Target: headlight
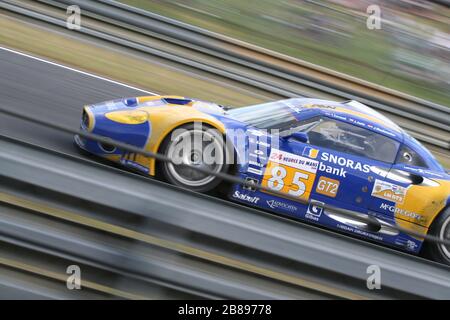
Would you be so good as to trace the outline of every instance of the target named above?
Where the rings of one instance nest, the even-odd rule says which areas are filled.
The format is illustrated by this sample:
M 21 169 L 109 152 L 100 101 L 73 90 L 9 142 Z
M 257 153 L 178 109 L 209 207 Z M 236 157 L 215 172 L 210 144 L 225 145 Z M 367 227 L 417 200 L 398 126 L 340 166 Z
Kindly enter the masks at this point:
M 141 124 L 147 121 L 148 119 L 148 115 L 145 111 L 139 110 L 134 110 L 132 111 L 116 111 L 110 112 L 105 114 L 105 117 L 112 121 L 124 124 Z
M 83 109 L 82 117 L 81 122 L 81 129 L 87 131 L 92 131 L 92 128 L 93 130 L 95 120 L 92 111 L 87 107 L 89 106 L 85 106 Z

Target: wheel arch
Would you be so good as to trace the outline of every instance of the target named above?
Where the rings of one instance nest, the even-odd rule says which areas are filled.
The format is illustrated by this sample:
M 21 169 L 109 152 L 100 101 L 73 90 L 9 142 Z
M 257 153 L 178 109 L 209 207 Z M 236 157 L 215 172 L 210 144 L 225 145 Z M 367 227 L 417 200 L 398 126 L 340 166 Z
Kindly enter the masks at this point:
M 152 147 L 150 151 L 155 153 L 159 153 L 162 145 L 166 138 L 175 130 L 183 126 L 200 122 L 205 125 L 209 127 L 217 130 L 223 135 L 225 135 L 225 127 L 218 121 L 214 121 L 210 119 L 201 118 L 195 119 L 189 118 L 191 119 L 185 119 L 174 124 L 160 134 L 154 145 Z M 149 162 L 149 174 L 153 176 L 157 174 L 156 169 L 157 171 L 157 161 L 152 157 Z
M 431 228 L 436 220 L 438 220 L 438 219 L 445 211 L 450 209 L 450 193 L 447 197 L 446 201 L 444 205 L 433 217 L 429 223 L 428 228 Z

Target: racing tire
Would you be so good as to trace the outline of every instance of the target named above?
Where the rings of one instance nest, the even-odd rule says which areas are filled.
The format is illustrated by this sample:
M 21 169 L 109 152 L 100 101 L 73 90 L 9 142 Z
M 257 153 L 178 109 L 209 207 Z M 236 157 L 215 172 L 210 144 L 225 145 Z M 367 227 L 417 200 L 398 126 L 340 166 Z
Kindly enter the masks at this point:
M 424 244 L 423 253 L 425 257 L 429 258 L 434 261 L 448 265 L 450 265 L 450 245 L 446 245 L 432 242 L 427 240 Z M 437 237 L 441 239 L 445 239 L 450 241 L 450 207 L 448 207 L 442 211 L 432 224 L 428 234 L 432 236 Z
M 169 134 L 164 140 L 160 148 L 160 152 L 176 163 L 158 161 L 158 175 L 164 180 L 172 184 L 186 188 L 193 191 L 205 193 L 210 192 L 216 189 L 222 181 L 221 178 L 201 172 L 181 164 L 188 164 L 195 167 L 199 167 L 217 173 L 227 173 L 230 165 L 226 164 L 227 154 L 225 139 L 221 133 L 216 129 L 204 124 L 194 123 L 178 127 Z M 214 155 L 214 161 L 210 156 Z

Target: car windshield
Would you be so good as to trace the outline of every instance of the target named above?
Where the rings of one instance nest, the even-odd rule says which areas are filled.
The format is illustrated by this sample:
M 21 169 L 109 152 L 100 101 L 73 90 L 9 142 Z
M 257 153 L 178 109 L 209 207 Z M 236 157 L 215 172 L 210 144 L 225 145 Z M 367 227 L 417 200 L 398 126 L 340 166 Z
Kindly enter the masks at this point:
M 296 130 L 308 133 L 309 143 L 312 145 L 318 146 L 363 157 L 367 157 L 379 161 L 391 163 L 395 161 L 398 151 L 400 143 L 395 140 L 367 129 L 348 123 L 324 117 L 317 117 L 301 122 Z
M 259 129 L 274 130 L 274 129 L 282 131 L 294 127 L 298 124 L 298 120 L 293 115 L 295 111 L 286 103 L 282 101 L 277 101 L 263 104 L 229 110 L 228 114 L 232 117 L 240 121 Z

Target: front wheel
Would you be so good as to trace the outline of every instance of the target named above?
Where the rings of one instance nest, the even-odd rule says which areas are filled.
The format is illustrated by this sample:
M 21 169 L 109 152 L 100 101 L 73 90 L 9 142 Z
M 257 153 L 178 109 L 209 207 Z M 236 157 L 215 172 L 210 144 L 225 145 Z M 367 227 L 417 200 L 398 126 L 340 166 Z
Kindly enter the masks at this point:
M 424 255 L 429 258 L 435 261 L 445 264 L 450 265 L 450 245 L 446 245 L 427 241 L 424 245 Z M 448 207 L 439 215 L 433 223 L 430 229 L 429 234 L 436 237 L 450 241 L 450 207 Z
M 226 151 L 224 138 L 219 131 L 211 127 L 196 123 L 182 126 L 176 129 L 166 137 L 159 151 L 174 162 L 163 162 L 159 164 L 159 172 L 163 179 L 175 185 L 181 186 L 197 192 L 208 192 L 214 190 L 223 180 L 212 174 L 195 170 L 195 168 L 200 168 L 212 173 L 226 173 L 229 167 L 226 163 Z

